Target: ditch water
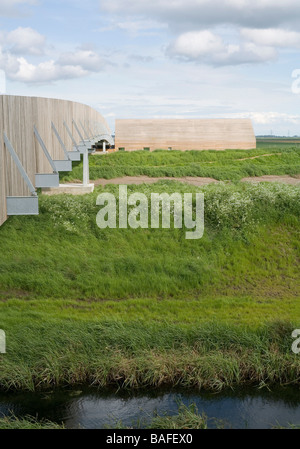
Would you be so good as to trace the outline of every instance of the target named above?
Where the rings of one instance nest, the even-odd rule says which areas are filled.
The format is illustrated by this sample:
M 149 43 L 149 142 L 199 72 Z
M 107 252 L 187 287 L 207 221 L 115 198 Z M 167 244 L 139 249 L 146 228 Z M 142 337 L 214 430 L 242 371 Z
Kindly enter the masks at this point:
M 277 426 L 300 425 L 300 389 L 293 387 L 282 387 L 269 390 L 248 389 L 211 393 L 188 390 L 154 390 L 135 392 L 119 391 L 77 387 L 77 389 L 64 389 L 35 393 L 26 392 L 6 393 L 0 393 L 0 416 L 9 416 L 13 413 L 16 417 L 23 417 L 27 415 L 64 424 L 66 428 L 82 428 L 93 429 L 109 427 L 114 427 L 118 421 L 127 426 L 135 427 L 138 421 L 142 427 L 151 421 L 155 413 L 173 415 L 177 414 L 179 402 L 187 405 L 195 403 L 200 413 L 204 413 L 208 418 L 208 425 L 212 428 L 220 426 L 220 420 L 223 427 L 236 429 L 245 428 L 270 428 Z

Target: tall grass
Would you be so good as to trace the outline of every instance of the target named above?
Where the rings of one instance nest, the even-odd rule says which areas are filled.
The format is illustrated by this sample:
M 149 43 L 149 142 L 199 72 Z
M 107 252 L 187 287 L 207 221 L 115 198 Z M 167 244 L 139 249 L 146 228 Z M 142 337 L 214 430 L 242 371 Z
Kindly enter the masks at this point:
M 287 383 L 298 384 L 300 377 L 300 358 L 291 351 L 291 334 L 296 324 L 285 322 L 274 322 L 266 324 L 255 330 L 226 324 L 210 323 L 186 326 L 175 323 L 157 324 L 153 322 L 147 324 L 134 321 L 127 323 L 113 320 L 93 322 L 57 321 L 40 320 L 36 318 L 24 325 L 6 326 L 8 339 L 7 354 L 0 357 L 0 389 L 25 389 L 33 391 L 37 388 L 79 384 L 86 383 L 99 386 L 117 385 L 124 388 L 137 388 L 142 386 L 155 387 L 166 385 L 203 388 L 213 390 L 245 384 L 265 385 L 279 383 Z
M 212 185 L 202 189 L 168 181 L 153 185 L 129 186 L 128 193 L 143 192 L 149 199 L 152 192 L 205 192 L 205 231 L 203 239 L 191 241 L 185 239 L 185 229 L 99 229 L 96 224 L 96 196 L 103 191 L 118 194 L 118 186 L 98 187 L 94 194 L 81 197 L 68 196 L 40 197 L 40 215 L 33 217 L 11 217 L 0 229 L 0 328 L 5 330 L 7 338 L 7 354 L 0 354 L 0 388 L 34 390 L 39 388 L 82 383 L 104 386 L 112 384 L 129 388 L 144 386 L 157 387 L 166 384 L 219 390 L 229 386 L 252 384 L 263 386 L 278 383 L 298 384 L 300 379 L 300 357 L 291 351 L 291 332 L 300 326 L 299 285 L 299 244 L 300 187 L 263 184 L 256 186 L 241 183 Z
M 203 191 L 205 195 L 205 233 L 202 239 L 190 241 L 185 239 L 185 229 L 99 229 L 96 224 L 96 216 L 99 208 L 96 204 L 96 195 L 103 191 L 118 194 L 118 186 L 109 186 L 104 189 L 100 188 L 92 195 L 77 197 L 65 195 L 40 198 L 40 215 L 36 217 L 12 217 L 0 228 L 0 291 L 7 297 L 30 294 L 36 297 L 99 299 L 113 299 L 135 297 L 169 297 L 184 298 L 197 295 L 202 297 L 222 294 L 232 296 L 249 295 L 267 297 L 274 295 L 287 297 L 299 295 L 299 272 L 298 268 L 299 244 L 300 188 L 282 185 L 224 185 L 208 186 L 202 189 L 173 182 L 161 182 L 151 186 L 129 186 L 129 194 L 138 191 L 145 193 L 150 200 L 151 192 L 192 192 Z
M 208 429 L 208 419 L 204 414 L 200 414 L 195 404 L 191 403 L 188 407 L 182 403 L 178 403 L 178 411 L 176 415 L 169 416 L 165 414 L 161 416 L 157 415 L 154 416 L 148 424 L 141 421 L 132 424 L 131 429 L 134 428 L 138 429 L 142 428 L 155 429 Z M 12 429 L 16 430 L 23 429 L 65 429 L 64 425 L 55 423 L 48 420 L 39 420 L 34 417 L 29 415 L 21 418 L 12 415 L 6 417 L 0 418 L 0 430 L 7 430 Z M 106 428 L 123 429 L 129 428 L 122 424 L 122 422 L 117 422 L 112 426 L 106 426 Z M 80 428 L 84 428 L 81 425 Z
M 300 145 L 273 145 L 268 147 L 264 147 L 253 150 L 199 151 L 167 151 L 159 150 L 150 153 L 146 151 L 120 152 L 99 156 L 95 155 L 90 158 L 90 178 L 93 180 L 101 178 L 110 179 L 118 177 L 143 175 L 151 177 L 179 177 L 188 176 L 211 177 L 218 180 L 230 180 L 234 181 L 242 179 L 243 177 L 269 175 L 295 175 L 300 174 Z M 62 181 L 71 181 L 75 179 L 82 179 L 82 164 L 80 163 L 74 167 L 72 172 L 61 175 Z
M 178 403 L 178 409 L 177 414 L 171 415 L 166 414 L 161 415 L 155 414 L 152 418 L 149 423 L 145 420 L 140 420 L 136 423 L 134 423 L 129 428 L 123 425 L 122 421 L 115 423 L 114 426 L 115 429 L 137 428 L 138 429 L 142 428 L 151 429 L 208 429 L 208 419 L 204 413 L 200 413 L 195 403 L 193 403 L 188 406 L 182 403 Z M 209 420 L 214 422 L 217 420 Z
M 35 418 L 31 416 L 27 416 L 20 418 L 13 416 L 9 416 L 11 417 L 6 417 L 0 418 L 0 430 L 39 430 L 44 429 L 42 430 L 64 429 L 64 426 L 47 420 L 40 421 Z

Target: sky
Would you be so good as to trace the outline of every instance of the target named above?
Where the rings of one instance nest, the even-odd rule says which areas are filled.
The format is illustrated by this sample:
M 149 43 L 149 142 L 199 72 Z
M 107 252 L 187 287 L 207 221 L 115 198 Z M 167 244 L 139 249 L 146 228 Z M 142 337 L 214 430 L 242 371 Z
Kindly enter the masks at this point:
M 66 99 L 87 104 L 98 110 L 107 120 L 113 131 L 115 118 L 252 118 L 255 134 L 300 135 L 300 0 L 58 0 L 0 0 L 0 91 L 12 95 L 24 95 Z

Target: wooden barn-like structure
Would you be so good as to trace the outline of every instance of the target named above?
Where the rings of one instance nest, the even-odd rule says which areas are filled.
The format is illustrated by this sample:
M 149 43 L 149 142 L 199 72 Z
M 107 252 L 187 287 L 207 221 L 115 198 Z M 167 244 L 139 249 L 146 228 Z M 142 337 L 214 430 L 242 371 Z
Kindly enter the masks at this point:
M 116 119 L 115 144 L 116 149 L 123 148 L 127 151 L 146 149 L 154 150 L 159 149 L 188 150 L 214 150 L 237 149 L 251 149 L 256 148 L 256 140 L 251 120 L 247 119 Z

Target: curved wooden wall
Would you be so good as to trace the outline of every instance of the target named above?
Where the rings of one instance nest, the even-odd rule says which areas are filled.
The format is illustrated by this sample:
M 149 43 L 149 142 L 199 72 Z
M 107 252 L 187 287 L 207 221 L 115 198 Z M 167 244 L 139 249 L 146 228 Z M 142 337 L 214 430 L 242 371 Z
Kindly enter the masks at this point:
M 4 156 L 3 151 L 1 151 L 1 143 L 0 145 L 0 226 L 6 219 L 6 196 L 5 179 L 5 175 Z
M 73 143 L 64 125 L 66 122 L 76 142 L 79 143 L 81 139 L 73 123 L 74 119 L 84 138 L 86 137 L 80 123 L 85 127 L 90 137 L 105 133 L 111 134 L 109 127 L 102 115 L 91 107 L 83 104 L 63 100 L 34 97 L 8 96 L 0 96 L 0 225 L 6 220 L 6 196 L 28 196 L 30 192 L 6 148 L 4 144 L 4 134 L 5 132 L 33 185 L 35 185 L 35 174 L 42 173 L 53 173 L 52 168 L 40 146 L 34 134 L 35 125 L 53 160 L 65 160 L 65 155 L 51 127 L 51 122 L 53 122 L 67 150 L 72 151 Z

